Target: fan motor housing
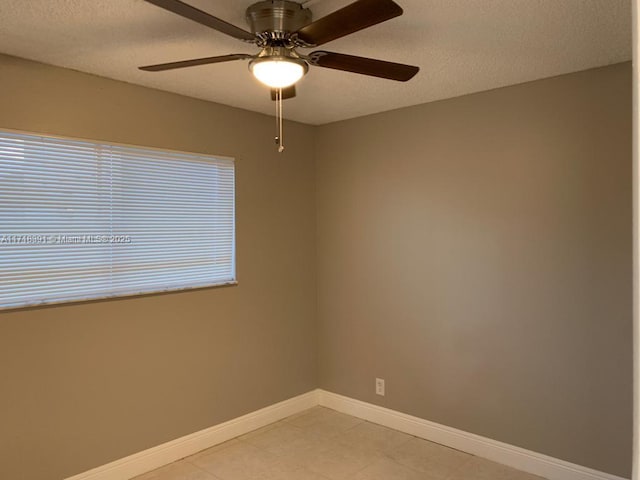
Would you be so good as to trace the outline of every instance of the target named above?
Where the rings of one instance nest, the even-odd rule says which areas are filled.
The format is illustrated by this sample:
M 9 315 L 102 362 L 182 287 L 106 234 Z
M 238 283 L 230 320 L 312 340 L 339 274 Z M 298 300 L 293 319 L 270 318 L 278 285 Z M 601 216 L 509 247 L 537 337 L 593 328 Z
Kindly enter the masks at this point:
M 282 0 L 267 0 L 258 2 L 247 8 L 246 14 L 246 18 L 252 32 L 263 38 L 276 39 L 283 39 L 287 38 L 289 34 L 295 32 L 308 24 L 312 22 L 312 13 L 308 8 L 304 8 L 301 4 L 292 1 Z

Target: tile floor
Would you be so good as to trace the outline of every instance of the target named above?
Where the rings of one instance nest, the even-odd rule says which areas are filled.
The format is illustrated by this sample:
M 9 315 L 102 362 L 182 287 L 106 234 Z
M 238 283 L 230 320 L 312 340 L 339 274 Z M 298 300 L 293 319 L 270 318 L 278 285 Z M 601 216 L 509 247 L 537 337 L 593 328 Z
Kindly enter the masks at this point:
M 539 480 L 543 479 L 489 461 L 322 407 L 316 407 L 199 453 L 168 466 L 140 476 L 135 480 Z

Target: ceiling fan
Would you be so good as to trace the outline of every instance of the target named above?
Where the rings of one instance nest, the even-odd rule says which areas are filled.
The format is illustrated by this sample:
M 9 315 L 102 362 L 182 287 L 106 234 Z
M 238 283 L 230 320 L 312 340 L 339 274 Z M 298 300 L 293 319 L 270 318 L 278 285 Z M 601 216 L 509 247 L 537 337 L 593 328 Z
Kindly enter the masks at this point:
M 251 31 L 247 31 L 178 0 L 146 0 L 147 2 L 171 12 L 248 43 L 254 44 L 262 50 L 255 55 L 245 54 L 233 54 L 195 59 L 140 67 L 141 70 L 155 72 L 239 60 L 250 60 L 249 68 L 255 77 L 270 88 L 272 100 L 282 100 L 295 97 L 295 83 L 307 73 L 311 65 L 404 82 L 414 77 L 419 71 L 419 67 L 320 50 L 304 55 L 296 49 L 317 47 L 334 40 L 402 15 L 403 9 L 392 0 L 359 0 L 320 19 L 312 21 L 312 12 L 299 3 L 286 0 L 272 0 L 260 1 L 248 7 L 245 15 Z

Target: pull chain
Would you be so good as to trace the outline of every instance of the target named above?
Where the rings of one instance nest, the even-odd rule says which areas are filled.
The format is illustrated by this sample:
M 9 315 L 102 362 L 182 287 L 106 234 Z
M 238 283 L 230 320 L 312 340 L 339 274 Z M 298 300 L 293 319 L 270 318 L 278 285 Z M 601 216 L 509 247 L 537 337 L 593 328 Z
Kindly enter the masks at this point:
M 283 108 L 282 104 L 283 100 L 282 95 L 282 89 L 278 88 L 275 92 L 276 102 L 276 123 L 278 134 L 275 138 L 276 145 L 278 145 L 278 152 L 281 153 L 285 150 L 283 136 Z

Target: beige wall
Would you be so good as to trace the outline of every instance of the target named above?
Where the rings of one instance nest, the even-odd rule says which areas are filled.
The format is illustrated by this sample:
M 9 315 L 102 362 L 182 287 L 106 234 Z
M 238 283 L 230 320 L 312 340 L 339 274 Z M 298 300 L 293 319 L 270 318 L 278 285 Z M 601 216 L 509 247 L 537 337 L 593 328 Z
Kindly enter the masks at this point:
M 0 313 L 0 479 L 50 480 L 60 479 L 316 388 L 315 276 L 315 213 L 313 156 L 308 154 L 315 138 L 311 127 L 288 123 L 288 151 L 280 157 L 273 146 L 274 124 L 270 117 L 13 58 L 0 56 L 0 127 L 236 157 L 237 161 L 237 248 L 238 286 L 128 299 Z
M 632 415 L 631 64 L 608 67 L 319 127 L 317 142 L 318 255 L 320 387 L 627 478 L 630 474 Z M 386 379 L 387 396 L 374 396 L 375 376 Z
M 273 147 L 273 121 L 270 117 L 0 55 L 0 127 L 236 157 L 239 286 L 0 313 L 0 478 L 39 480 L 65 477 L 309 390 L 317 386 L 615 474 L 629 475 L 631 422 L 631 130 L 630 65 L 624 64 L 315 128 L 289 122 L 287 153 L 280 157 Z M 374 376 L 387 380 L 387 397 L 373 395 Z

